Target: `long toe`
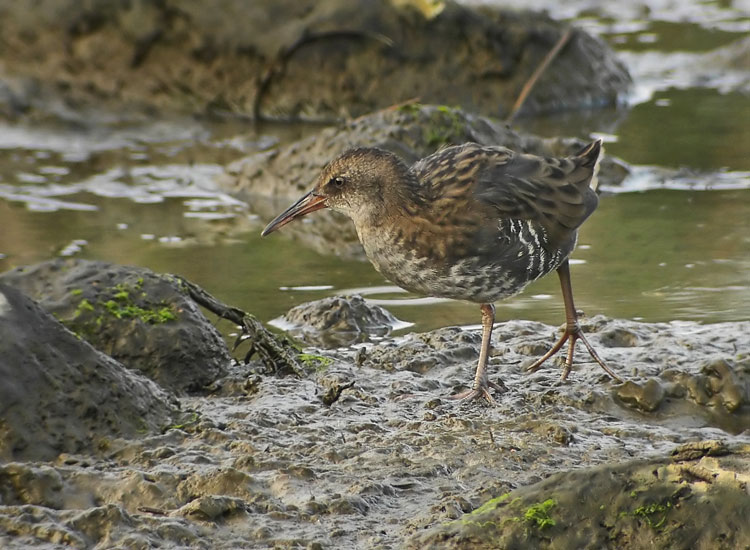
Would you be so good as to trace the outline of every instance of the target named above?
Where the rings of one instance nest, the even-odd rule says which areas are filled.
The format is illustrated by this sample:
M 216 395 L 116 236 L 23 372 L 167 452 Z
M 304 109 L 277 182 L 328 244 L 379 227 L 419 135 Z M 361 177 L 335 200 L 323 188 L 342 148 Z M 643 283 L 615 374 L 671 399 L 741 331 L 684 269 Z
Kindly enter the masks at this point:
M 575 337 L 583 343 L 590 355 L 603 370 L 614 380 L 619 383 L 623 383 L 623 381 L 604 361 L 598 354 L 591 344 L 588 341 L 582 331 L 579 330 Z
M 487 386 L 483 385 L 460 392 L 451 396 L 451 399 L 466 401 L 479 399 L 483 399 L 491 404 L 495 404 L 495 401 L 490 392 L 490 388 L 500 393 L 504 393 L 507 389 L 504 384 L 497 384 L 493 382 L 488 382 Z
M 452 399 L 467 401 L 480 399 L 484 399 L 490 404 L 495 404 L 494 398 L 492 397 L 487 388 L 483 387 L 473 389 L 469 389 L 459 393 L 451 396 Z
M 552 348 L 549 349 L 543 356 L 538 359 L 532 364 L 525 368 L 527 372 L 533 372 L 539 369 L 546 361 L 557 353 L 563 346 L 566 341 L 569 337 L 569 334 L 566 330 L 563 335 L 557 341 Z
M 586 338 L 580 327 L 573 329 L 566 328 L 563 334 L 551 349 L 535 362 L 525 369 L 529 372 L 533 372 L 540 368 L 543 363 L 560 351 L 565 343 L 568 342 L 568 351 L 566 359 L 564 363 L 561 379 L 565 381 L 572 368 L 575 346 L 578 341 L 582 342 L 593 359 L 612 379 L 621 384 L 623 380 L 604 362 Z

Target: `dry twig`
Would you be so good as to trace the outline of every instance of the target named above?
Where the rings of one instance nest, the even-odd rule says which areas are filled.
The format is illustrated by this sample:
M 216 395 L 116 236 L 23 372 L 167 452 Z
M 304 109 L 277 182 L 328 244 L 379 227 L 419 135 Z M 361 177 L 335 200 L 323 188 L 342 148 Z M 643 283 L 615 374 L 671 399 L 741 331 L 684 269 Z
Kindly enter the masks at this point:
M 572 29 L 568 28 L 553 47 L 547 54 L 540 64 L 524 85 L 509 114 L 505 121 L 509 126 L 512 123 L 528 97 L 531 91 L 540 77 L 563 48 L 569 41 L 572 34 Z

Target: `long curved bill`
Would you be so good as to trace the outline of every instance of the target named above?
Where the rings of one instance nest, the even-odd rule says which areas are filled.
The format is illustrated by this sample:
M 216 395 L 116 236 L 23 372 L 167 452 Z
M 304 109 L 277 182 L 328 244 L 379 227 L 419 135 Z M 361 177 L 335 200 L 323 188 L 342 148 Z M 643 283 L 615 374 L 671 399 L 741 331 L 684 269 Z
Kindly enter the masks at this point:
M 289 223 L 295 219 L 310 213 L 327 207 L 324 196 L 315 194 L 311 191 L 305 195 L 270 222 L 262 232 L 260 236 L 265 236 Z

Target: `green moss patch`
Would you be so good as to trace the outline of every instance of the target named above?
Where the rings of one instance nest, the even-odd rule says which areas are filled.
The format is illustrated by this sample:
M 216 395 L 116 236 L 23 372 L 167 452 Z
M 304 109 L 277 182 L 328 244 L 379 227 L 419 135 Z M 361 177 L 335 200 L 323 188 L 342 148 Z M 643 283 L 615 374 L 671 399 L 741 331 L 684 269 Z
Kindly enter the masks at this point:
M 174 306 L 163 300 L 153 303 L 149 301 L 148 296 L 142 289 L 144 279 L 140 278 L 133 284 L 120 283 L 101 292 L 98 299 L 94 302 L 88 298 L 83 298 L 78 302 L 71 319 L 64 320 L 65 324 L 76 334 L 85 334 L 92 331 L 98 331 L 106 324 L 109 319 L 126 320 L 137 320 L 145 324 L 156 325 L 175 321 L 179 318 Z M 70 293 L 79 297 L 83 292 L 76 289 Z
M 556 500 L 550 498 L 540 503 L 531 506 L 524 512 L 524 518 L 527 522 L 540 529 L 544 529 L 556 525 L 555 520 L 550 515 L 550 510 L 556 506 L 557 504 Z

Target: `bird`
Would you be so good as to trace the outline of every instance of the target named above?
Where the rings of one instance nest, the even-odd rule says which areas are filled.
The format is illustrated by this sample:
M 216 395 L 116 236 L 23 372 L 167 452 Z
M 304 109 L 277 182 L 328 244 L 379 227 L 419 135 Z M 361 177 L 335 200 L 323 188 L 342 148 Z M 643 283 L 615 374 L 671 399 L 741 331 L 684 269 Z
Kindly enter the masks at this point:
M 568 349 L 561 378 L 565 380 L 571 371 L 576 342 L 581 341 L 595 361 L 614 381 L 623 382 L 597 354 L 581 329 L 573 298 L 568 258 L 576 246 L 579 227 L 598 206 L 597 176 L 602 149 L 602 140 L 595 140 L 573 156 L 560 158 L 517 152 L 499 145 L 482 145 L 472 142 L 445 147 L 409 165 L 393 153 L 375 147 L 358 147 L 348 150 L 328 163 L 317 178 L 312 189 L 270 222 L 261 233 L 263 237 L 306 215 L 325 207 L 349 215 L 368 259 L 379 273 L 403 289 L 421 295 L 480 303 L 483 339 L 472 387 L 451 397 L 494 401 L 490 390 L 505 391 L 505 384 L 490 381 L 487 370 L 496 302 L 520 293 L 528 284 L 553 271 L 558 273 L 565 309 L 565 329 L 555 345 L 526 369 L 533 372 L 568 343 Z

